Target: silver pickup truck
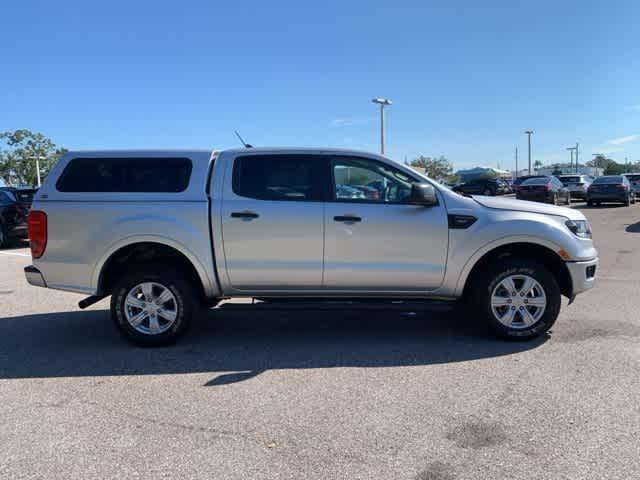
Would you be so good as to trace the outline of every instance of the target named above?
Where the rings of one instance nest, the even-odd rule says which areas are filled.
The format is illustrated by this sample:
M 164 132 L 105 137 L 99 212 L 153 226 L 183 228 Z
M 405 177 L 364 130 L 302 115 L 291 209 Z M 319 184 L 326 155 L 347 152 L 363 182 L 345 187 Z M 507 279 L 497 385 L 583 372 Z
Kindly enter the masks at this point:
M 127 338 L 141 345 L 158 345 L 174 342 L 185 330 L 198 307 L 212 306 L 226 297 L 252 297 L 266 300 L 323 298 L 466 300 L 470 312 L 502 338 L 529 339 L 548 331 L 559 314 L 562 294 L 570 299 L 594 285 L 598 259 L 587 220 L 578 210 L 510 199 L 462 196 L 399 163 L 377 155 L 346 150 L 253 148 L 221 151 L 97 151 L 69 152 L 57 162 L 36 195 L 28 224 L 33 262 L 24 272 L 31 285 L 81 293 L 89 297 L 80 302 L 81 309 L 110 295 L 113 321 Z

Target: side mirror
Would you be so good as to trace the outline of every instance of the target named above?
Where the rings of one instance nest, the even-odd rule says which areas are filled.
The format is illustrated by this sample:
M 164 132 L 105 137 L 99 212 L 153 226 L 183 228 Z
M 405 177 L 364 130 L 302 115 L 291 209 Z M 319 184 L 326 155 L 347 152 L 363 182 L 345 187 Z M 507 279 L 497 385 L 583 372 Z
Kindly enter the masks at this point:
M 437 197 L 435 192 L 435 188 L 430 184 L 426 183 L 416 183 L 412 185 L 411 195 L 409 201 L 413 204 L 427 206 L 432 206 L 437 204 Z

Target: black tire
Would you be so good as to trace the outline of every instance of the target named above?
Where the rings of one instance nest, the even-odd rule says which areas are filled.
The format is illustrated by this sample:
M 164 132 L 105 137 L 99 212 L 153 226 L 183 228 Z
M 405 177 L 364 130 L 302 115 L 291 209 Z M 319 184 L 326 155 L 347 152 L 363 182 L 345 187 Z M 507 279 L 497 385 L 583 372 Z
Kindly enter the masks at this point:
M 489 188 L 485 188 L 483 191 L 482 195 L 487 196 L 493 196 L 496 194 Z
M 571 196 L 569 195 L 567 196 L 566 205 L 569 206 L 571 205 Z
M 509 258 L 489 266 L 473 280 L 476 284 L 471 297 L 473 311 L 481 314 L 489 328 L 498 338 L 506 340 L 527 340 L 536 338 L 549 331 L 555 322 L 560 311 L 561 303 L 561 292 L 555 277 L 546 267 L 529 259 Z M 493 313 L 491 303 L 491 297 L 497 285 L 510 275 L 526 275 L 536 280 L 544 291 L 547 301 L 544 312 L 536 322 L 527 327 L 509 327 L 500 322 Z
M 628 195 L 624 204 L 626 207 L 630 207 L 631 205 L 631 197 L 629 194 L 629 197 Z
M 6 248 L 8 246 L 9 240 L 7 231 L 5 225 L 2 223 L 0 223 L 0 249 Z
M 120 281 L 112 292 L 111 303 L 111 311 L 112 319 L 120 332 L 126 339 L 137 345 L 147 347 L 170 345 L 176 342 L 187 329 L 197 305 L 196 287 L 179 271 L 172 270 L 168 268 L 154 265 L 141 265 L 135 267 L 135 273 L 128 274 Z M 141 332 L 132 326 L 127 319 L 125 301 L 126 297 L 133 288 L 144 282 L 152 282 L 168 289 L 175 296 L 175 301 L 169 301 L 175 306 L 176 314 L 175 319 L 169 328 L 161 333 L 155 334 Z
M 593 201 L 588 199 L 587 202 L 587 206 L 592 207 L 593 205 Z
M 552 199 L 552 204 L 554 205 L 558 205 L 558 194 L 556 193 L 554 193 Z

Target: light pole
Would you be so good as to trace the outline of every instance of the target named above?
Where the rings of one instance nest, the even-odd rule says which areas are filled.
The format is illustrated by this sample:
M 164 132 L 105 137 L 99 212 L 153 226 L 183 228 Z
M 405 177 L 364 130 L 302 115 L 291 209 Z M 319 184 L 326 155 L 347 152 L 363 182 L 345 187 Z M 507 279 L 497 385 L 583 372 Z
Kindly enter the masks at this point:
M 40 187 L 41 185 L 40 167 L 39 160 L 46 160 L 47 157 L 40 156 L 36 155 L 29 157 L 31 159 L 35 159 L 36 165 L 36 170 L 37 186 Z
M 523 132 L 528 135 L 528 170 L 530 176 L 531 174 L 531 136 L 534 132 L 530 130 Z
M 569 173 L 573 168 L 573 161 L 574 157 L 573 153 L 575 149 L 576 151 L 576 147 L 568 147 L 567 150 L 569 150 L 571 155 L 570 168 Z
M 389 99 L 379 97 L 372 99 L 372 102 L 380 105 L 380 144 L 381 154 L 384 155 L 384 107 L 387 105 L 391 105 L 392 103 Z
M 578 158 L 579 156 L 579 144 L 580 143 L 576 142 L 575 151 L 575 173 L 578 173 L 578 168 L 579 162 Z
M 518 178 L 518 148 L 516 145 L 515 150 L 515 178 Z

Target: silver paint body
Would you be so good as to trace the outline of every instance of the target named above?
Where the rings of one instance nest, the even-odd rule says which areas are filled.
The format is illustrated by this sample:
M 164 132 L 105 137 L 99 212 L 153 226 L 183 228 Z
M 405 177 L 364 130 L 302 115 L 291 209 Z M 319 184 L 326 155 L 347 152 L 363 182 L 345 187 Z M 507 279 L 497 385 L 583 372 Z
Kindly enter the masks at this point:
M 70 152 L 58 161 L 34 199 L 33 209 L 46 212 L 48 219 L 48 242 L 44 256 L 33 261 L 47 287 L 87 294 L 97 294 L 102 270 L 110 256 L 122 247 L 139 242 L 155 242 L 174 247 L 185 255 L 196 269 L 208 297 L 241 296 L 274 297 L 278 296 L 456 298 L 461 295 L 468 276 L 476 262 L 493 249 L 509 243 L 526 242 L 542 245 L 556 252 L 564 250 L 572 259 L 566 264 L 573 280 L 573 293 L 578 294 L 594 284 L 584 276 L 585 265 L 597 264 L 597 253 L 591 240 L 576 237 L 563 225 L 567 219 L 583 220 L 584 216 L 576 210 L 537 203 L 493 197 L 463 197 L 405 166 L 375 154 L 344 150 L 259 148 L 228 150 L 219 153 L 204 151 L 126 151 Z M 438 205 L 430 207 L 389 204 L 320 202 L 268 201 L 241 197 L 232 192 L 232 171 L 235 158 L 241 155 L 281 154 L 339 155 L 355 156 L 389 164 L 421 182 L 431 183 L 436 189 Z M 188 189 L 180 193 L 65 193 L 56 191 L 55 182 L 69 161 L 78 157 L 189 157 L 194 164 Z M 479 219 L 468 229 L 448 229 L 447 214 L 473 215 Z M 351 224 L 332 221 L 336 215 L 358 215 L 363 222 Z M 231 218 L 230 213 L 244 210 L 257 212 L 260 217 L 252 219 Z

